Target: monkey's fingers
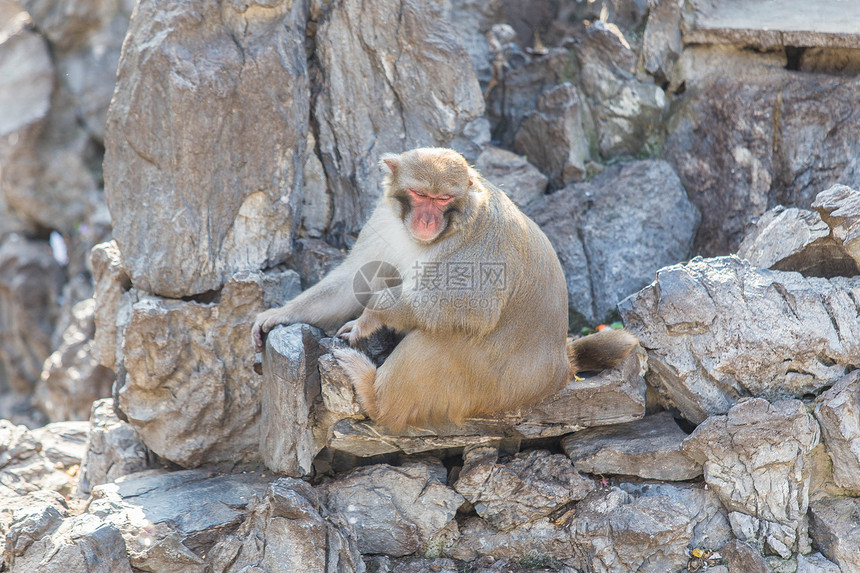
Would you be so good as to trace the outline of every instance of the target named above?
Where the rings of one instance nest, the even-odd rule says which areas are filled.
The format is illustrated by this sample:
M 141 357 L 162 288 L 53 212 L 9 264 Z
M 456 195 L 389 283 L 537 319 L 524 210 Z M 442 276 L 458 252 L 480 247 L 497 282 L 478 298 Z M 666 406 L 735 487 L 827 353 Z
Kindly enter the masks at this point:
M 336 336 L 344 340 L 349 340 L 352 334 L 355 329 L 356 320 L 351 320 L 347 322 L 337 331 Z

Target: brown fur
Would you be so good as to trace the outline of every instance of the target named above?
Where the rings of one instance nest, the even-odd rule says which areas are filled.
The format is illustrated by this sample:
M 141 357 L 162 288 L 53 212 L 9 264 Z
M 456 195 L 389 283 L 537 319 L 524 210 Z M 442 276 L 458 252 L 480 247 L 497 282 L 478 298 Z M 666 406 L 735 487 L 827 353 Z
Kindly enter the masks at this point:
M 559 390 L 569 381 L 572 357 L 578 367 L 617 364 L 636 342 L 630 334 L 600 335 L 567 345 L 567 289 L 560 263 L 545 234 L 500 191 L 482 179 L 458 153 L 446 149 L 428 148 L 383 157 L 382 161 L 391 171 L 384 183 L 385 195 L 364 228 L 345 262 L 314 286 L 283 307 L 260 314 L 254 326 L 254 338 L 259 349 L 264 333 L 277 323 L 308 322 L 332 329 L 342 324 L 339 334 L 353 343 L 384 325 L 406 335 L 379 369 L 354 349 L 342 350 L 335 355 L 354 384 L 359 401 L 371 417 L 396 432 L 408 425 L 459 423 L 468 417 L 510 409 L 538 400 Z M 362 309 L 352 294 L 353 278 L 365 262 L 383 260 L 397 267 L 403 277 L 402 291 L 392 306 Z M 453 195 L 437 235 L 420 241 L 411 234 L 409 188 L 429 196 Z M 477 281 L 468 285 L 446 283 L 424 290 L 415 269 L 455 267 L 472 264 L 480 276 L 481 268 L 503 269 L 503 281 Z

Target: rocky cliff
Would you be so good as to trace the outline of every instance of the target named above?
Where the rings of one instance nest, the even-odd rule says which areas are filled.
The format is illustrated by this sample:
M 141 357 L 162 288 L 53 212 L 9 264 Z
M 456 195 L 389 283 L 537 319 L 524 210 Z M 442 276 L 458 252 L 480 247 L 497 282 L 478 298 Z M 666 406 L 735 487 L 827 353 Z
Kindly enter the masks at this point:
M 0 533 L 6 538 L 0 572 L 423 572 L 427 571 L 700 572 L 860 572 L 860 142 L 859 9 L 843 1 L 600 0 L 595 2 L 280 0 L 262 2 L 130 0 L 0 0 Z M 331 352 L 344 343 L 309 325 L 278 327 L 257 366 L 248 330 L 255 313 L 294 297 L 342 259 L 380 194 L 379 155 L 429 145 L 456 148 L 544 229 L 565 268 L 572 330 L 620 319 L 642 345 L 614 370 L 571 381 L 559 394 L 531 407 L 445 429 L 413 429 L 395 436 L 365 418 Z M 379 361 L 397 340 L 379 335 L 363 345 Z

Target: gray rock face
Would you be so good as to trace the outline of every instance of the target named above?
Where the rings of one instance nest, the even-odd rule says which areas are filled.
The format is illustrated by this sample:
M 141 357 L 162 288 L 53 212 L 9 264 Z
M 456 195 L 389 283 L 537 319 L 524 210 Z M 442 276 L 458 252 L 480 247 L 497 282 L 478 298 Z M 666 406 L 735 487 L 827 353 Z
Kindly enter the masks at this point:
M 238 273 L 224 286 L 217 301 L 209 303 L 142 297 L 136 302 L 128 299 L 126 310 L 127 322 L 122 330 L 122 351 L 125 376 L 120 379 L 119 406 L 132 426 L 150 450 L 184 467 L 193 467 L 208 462 L 259 459 L 260 378 L 253 370 L 254 353 L 249 334 L 249 318 L 276 301 L 283 302 L 298 293 L 298 277 L 292 270 L 274 274 Z
M 66 471 L 62 456 L 51 459 L 43 449 L 43 443 L 31 432 L 21 425 L 16 426 L 5 420 L 0 420 L 0 480 L 4 496 L 15 495 L 23 496 L 39 490 L 53 490 L 69 496 L 73 489 L 73 479 Z
M 414 462 L 395 467 L 383 464 L 354 470 L 345 476 L 323 487 L 329 510 L 341 513 L 355 529 L 360 553 L 381 553 L 393 556 L 401 556 L 413 553 L 429 542 L 452 521 L 457 510 L 466 500 L 443 483 L 445 471 L 441 464 Z
M 52 256 L 47 243 L 28 240 L 13 234 L 0 245 L 0 390 L 21 393 L 30 393 L 40 376 L 43 364 L 52 351 L 51 337 L 59 311 L 59 299 L 63 277 L 62 268 Z
M 831 230 L 833 239 L 844 248 L 845 252 L 860 266 L 860 192 L 843 185 L 836 185 L 818 194 L 812 204 L 812 208 L 818 211 Z
M 659 83 L 667 83 L 670 90 L 674 91 L 680 81 L 676 64 L 682 51 L 682 35 L 680 26 L 683 4 L 673 0 L 659 0 L 654 3 L 649 3 L 649 10 L 641 48 L 639 66 Z
M 818 398 L 815 409 L 815 416 L 821 426 L 822 438 L 833 464 L 833 476 L 837 485 L 850 490 L 860 490 L 860 370 L 855 370 L 838 381 Z
M 288 478 L 283 478 L 270 484 L 261 500 L 250 507 L 248 517 L 235 533 L 227 535 L 212 549 L 211 568 L 212 573 L 244 573 L 248 572 L 273 573 L 304 573 L 309 571 L 324 573 L 362 573 L 366 570 L 357 546 L 354 529 L 340 514 L 328 511 L 313 488 L 305 482 Z
M 249 505 L 255 497 L 262 497 L 268 487 L 264 476 L 246 474 L 242 475 L 219 475 L 199 470 L 186 470 L 177 472 L 142 474 L 111 484 L 95 486 L 86 514 L 79 517 L 96 521 L 119 530 L 124 540 L 123 556 L 138 570 L 203 573 L 205 565 L 204 557 L 222 535 L 233 530 L 246 520 Z
M 702 468 L 681 453 L 681 444 L 687 436 L 675 422 L 669 413 L 663 412 L 630 423 L 586 429 L 563 438 L 562 447 L 578 470 L 593 474 L 612 474 L 633 475 L 648 479 L 679 481 L 692 479 L 702 474 Z
M 475 167 L 482 175 L 486 179 L 501 189 L 515 204 L 521 208 L 530 202 L 543 196 L 547 186 L 548 180 L 538 169 L 523 157 L 511 152 L 495 147 L 489 147 L 481 153 L 476 160 Z
M 75 305 L 72 310 L 73 322 L 64 332 L 59 346 L 45 362 L 40 379 L 35 388 L 35 402 L 51 421 L 78 420 L 87 420 L 94 400 L 110 396 L 114 373 L 101 365 L 93 354 L 93 346 L 95 303 L 93 299 L 88 299 Z
M 838 565 L 842 573 L 860 573 L 860 531 L 857 526 L 856 517 L 860 511 L 860 499 L 847 497 L 830 497 L 813 502 L 810 506 L 810 534 L 817 547 L 828 559 Z
M 520 153 L 528 157 L 547 175 L 553 188 L 559 188 L 568 183 L 584 180 L 586 173 L 586 163 L 590 157 L 588 137 L 583 124 L 583 104 L 577 88 L 572 83 L 563 83 L 544 92 L 537 100 L 535 110 L 525 116 L 514 140 L 514 147 Z
M 109 110 L 105 136 L 105 192 L 124 266 L 136 287 L 154 294 L 177 298 L 219 289 L 236 271 L 266 268 L 284 261 L 290 252 L 290 241 L 297 216 L 308 127 L 308 82 L 305 47 L 306 2 L 284 2 L 253 4 L 197 2 L 178 6 L 157 1 L 140 5 L 131 23 L 118 70 L 116 95 Z
M 13 550 L 5 552 L 6 562 L 11 572 L 20 573 L 35 571 L 47 573 L 98 573 L 105 571 L 120 573 L 132 573 L 126 550 L 126 545 L 118 528 L 114 525 L 106 524 L 93 515 L 86 514 L 63 520 L 60 515 L 49 511 L 48 513 L 24 514 L 12 524 L 9 532 L 15 545 Z
M 817 194 L 837 182 L 857 188 L 860 183 L 856 137 L 849 136 L 860 124 L 860 113 L 848 103 L 857 89 L 857 78 L 821 74 L 796 74 L 771 63 L 766 67 L 735 64 L 735 56 L 713 55 L 712 63 L 690 62 L 686 66 L 698 69 L 699 77 L 687 77 L 685 91 L 670 126 L 670 133 L 664 150 L 666 159 L 674 166 L 692 200 L 702 212 L 703 220 L 696 243 L 697 250 L 708 256 L 727 254 L 736 250 L 748 222 L 776 204 L 808 208 Z
M 755 527 L 769 536 L 765 540 L 776 551 L 786 546 L 789 556 L 795 541 L 803 545 L 805 534 L 805 517 L 809 504 L 810 473 L 808 455 L 820 440 L 820 431 L 817 423 L 799 400 L 784 400 L 771 403 L 759 398 L 743 399 L 725 415 L 713 416 L 700 425 L 685 441 L 682 447 L 684 453 L 697 462 L 704 465 L 704 477 L 707 484 L 714 489 L 727 509 L 786 527 Z M 783 484 L 779 487 L 771 487 L 775 483 Z
M 477 513 L 496 529 L 506 530 L 549 515 L 566 504 L 582 499 L 596 487 L 592 481 L 580 475 L 567 457 L 542 450 L 536 450 L 518 454 L 505 463 L 494 463 L 493 459 L 486 459 L 471 463 L 467 460 L 453 488 L 473 504 Z
M 817 212 L 798 208 L 777 206 L 760 217 L 752 226 L 738 248 L 737 256 L 750 261 L 753 266 L 785 271 L 797 271 L 806 276 L 830 277 L 835 276 L 854 276 L 859 274 L 857 264 L 832 237 L 830 228 Z
M 602 158 L 631 157 L 650 149 L 656 144 L 659 133 L 656 127 L 660 124 L 667 101 L 663 90 L 649 81 L 640 81 L 635 75 L 637 57 L 618 28 L 599 19 L 588 27 L 584 38 L 576 52 L 581 76 L 580 83 L 590 105 L 596 136 L 596 146 Z
M 632 570 L 655 573 L 682 569 L 687 561 L 687 546 L 690 539 L 692 527 L 683 505 L 667 497 L 643 497 L 632 499 L 620 490 L 614 488 L 607 492 L 598 492 L 587 498 L 577 506 L 573 525 L 575 533 L 572 537 L 575 555 L 572 562 L 577 568 L 587 571 L 605 571 L 613 573 L 620 573 Z
M 317 98 L 314 111 L 319 130 L 319 151 L 333 199 L 332 234 L 355 233 L 367 218 L 381 194 L 382 170 L 375 165 L 382 153 L 401 152 L 413 147 L 438 145 L 458 147 L 461 134 L 483 113 L 484 103 L 469 57 L 452 25 L 445 18 L 440 5 L 412 0 L 387 0 L 369 3 L 353 0 L 333 3 L 316 36 L 316 54 L 319 61 L 322 89 Z M 420 87 L 415 83 L 421 77 Z
M 699 213 L 688 200 L 677 176 L 669 165 L 662 161 L 642 161 L 619 164 L 609 167 L 588 182 L 574 185 L 532 204 L 527 211 L 546 233 L 558 254 L 565 272 L 572 316 L 580 315 L 590 325 L 607 319 L 621 299 L 652 281 L 655 272 L 660 268 L 688 257 L 699 219 Z
M 709 414 L 725 413 L 740 397 L 749 395 L 775 399 L 798 396 L 815 391 L 838 380 L 860 352 L 860 322 L 857 303 L 859 279 L 804 278 L 800 274 L 758 269 L 735 257 L 697 258 L 688 264 L 672 266 L 659 270 L 655 283 L 621 302 L 619 308 L 626 325 L 649 351 L 648 380 L 668 402 L 677 407 L 686 418 L 696 423 L 702 422 Z
M 618 487 L 635 498 L 646 497 L 668 498 L 683 506 L 692 526 L 692 531 L 689 547 L 717 551 L 734 537 L 727 513 L 715 492 L 699 484 L 692 485 L 687 484 L 645 483 L 621 483 Z
M 264 377 L 260 394 L 261 406 L 259 452 L 266 466 L 274 472 L 300 477 L 309 476 L 312 472 L 313 460 L 324 444 L 313 435 L 312 405 L 320 393 L 320 385 L 317 361 L 321 352 L 319 341 L 324 334 L 320 329 L 303 324 L 296 324 L 285 327 L 277 327 L 270 332 L 266 340 L 263 368 Z
M 78 488 L 82 493 L 90 493 L 95 486 L 112 482 L 121 477 L 147 469 L 152 464 L 146 447 L 134 431 L 130 424 L 119 419 L 114 411 L 114 399 L 96 400 L 92 406 L 92 411 L 89 422 L 90 426 L 84 454 L 82 458 Z
M 121 345 L 121 338 L 118 342 L 117 322 L 123 296 L 131 287 L 130 279 L 123 269 L 121 254 L 114 240 L 93 247 L 90 258 L 95 287 L 93 297 L 96 304 L 94 320 L 93 354 L 103 366 L 112 370 L 116 368 L 117 348 L 118 343 Z

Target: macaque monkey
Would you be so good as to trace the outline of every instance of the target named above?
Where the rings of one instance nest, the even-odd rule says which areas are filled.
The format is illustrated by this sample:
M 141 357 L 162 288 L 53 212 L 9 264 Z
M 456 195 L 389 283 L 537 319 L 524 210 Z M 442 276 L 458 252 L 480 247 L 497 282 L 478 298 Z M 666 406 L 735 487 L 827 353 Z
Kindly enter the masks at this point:
M 346 260 L 318 283 L 281 307 L 260 313 L 252 329 L 256 348 L 262 351 L 263 335 L 279 324 L 306 322 L 333 331 L 352 344 L 384 326 L 406 335 L 378 369 L 366 355 L 352 348 L 335 351 L 335 357 L 352 381 L 361 405 L 370 417 L 395 432 L 409 426 L 462 422 L 466 418 L 514 408 L 539 400 L 561 389 L 577 371 L 603 369 L 618 364 L 638 342 L 624 330 L 606 331 L 567 343 L 568 307 L 566 283 L 559 260 L 544 233 L 499 190 L 487 182 L 454 150 L 424 147 L 396 155 L 384 155 L 381 162 L 389 171 L 383 184 L 384 194 Z

